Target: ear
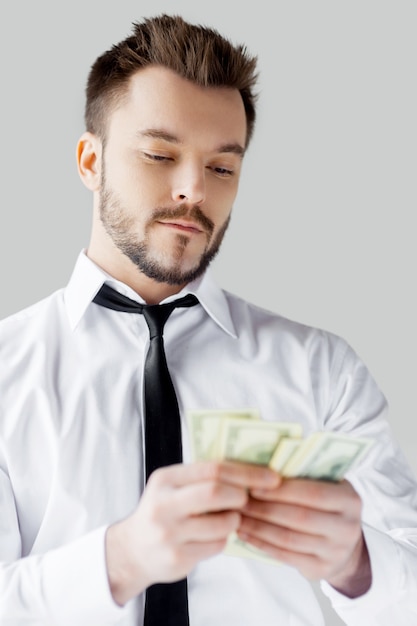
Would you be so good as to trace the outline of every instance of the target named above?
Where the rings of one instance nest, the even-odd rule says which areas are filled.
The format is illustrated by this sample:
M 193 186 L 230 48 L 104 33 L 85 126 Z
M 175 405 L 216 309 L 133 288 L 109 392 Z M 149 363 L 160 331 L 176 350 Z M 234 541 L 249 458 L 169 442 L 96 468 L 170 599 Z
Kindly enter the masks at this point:
M 102 144 L 98 137 L 92 133 L 86 131 L 79 139 L 76 152 L 78 171 L 81 179 L 86 187 L 91 191 L 96 191 L 99 189 L 101 177 L 101 168 Z

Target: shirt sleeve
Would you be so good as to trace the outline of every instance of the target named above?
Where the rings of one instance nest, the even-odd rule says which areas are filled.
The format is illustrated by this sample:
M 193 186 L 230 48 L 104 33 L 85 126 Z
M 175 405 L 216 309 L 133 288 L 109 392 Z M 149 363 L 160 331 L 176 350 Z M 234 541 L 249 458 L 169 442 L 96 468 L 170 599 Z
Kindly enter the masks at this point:
M 342 342 L 340 352 L 335 360 L 331 378 L 328 408 L 325 427 L 350 433 L 360 437 L 367 437 L 373 439 L 373 445 L 367 457 L 346 476 L 362 499 L 363 532 L 370 556 L 372 571 L 372 585 L 368 592 L 356 599 L 348 599 L 322 580 L 321 588 L 345 623 L 354 626 L 415 626 L 417 622 L 417 483 L 405 457 L 393 435 L 387 417 L 387 403 L 371 375 L 361 360 L 349 346 Z
M 16 554 L 21 552 L 18 524 L 12 491 L 7 476 L 0 470 L 0 501 L 2 514 L 0 518 L 0 624 L 16 624 L 67 626 L 91 626 L 96 623 L 105 626 L 118 624 L 127 609 L 118 606 L 113 600 L 109 587 L 105 559 L 105 537 L 106 527 L 101 527 L 72 542 L 44 554 L 34 555 L 16 559 Z
M 363 531 L 370 555 L 373 578 L 370 590 L 360 598 L 350 599 L 339 593 L 323 580 L 320 585 L 324 593 L 330 600 L 333 607 L 347 625 L 356 626 L 415 626 L 417 622 L 417 560 L 415 546 L 410 545 L 407 540 L 403 541 L 381 532 L 364 524 Z M 410 533 L 416 537 L 416 529 L 409 529 Z M 403 537 L 407 536 L 406 530 Z

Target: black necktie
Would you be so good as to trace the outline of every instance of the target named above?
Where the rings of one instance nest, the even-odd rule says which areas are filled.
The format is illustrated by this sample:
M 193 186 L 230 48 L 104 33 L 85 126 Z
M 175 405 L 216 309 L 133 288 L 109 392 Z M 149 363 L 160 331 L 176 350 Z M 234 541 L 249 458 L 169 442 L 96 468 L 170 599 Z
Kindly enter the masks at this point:
M 175 301 L 159 305 L 142 305 L 116 291 L 104 283 L 92 302 L 119 311 L 143 314 L 148 325 L 150 336 L 150 343 L 145 362 L 144 377 L 145 421 L 145 458 L 146 480 L 156 468 L 180 462 L 182 461 L 181 424 L 177 399 L 166 361 L 163 338 L 164 324 L 175 307 L 192 307 L 199 302 L 194 295 L 190 294 Z M 155 584 L 148 588 L 146 594 L 144 626 L 189 626 L 187 587 L 187 580 L 183 579 L 177 582 Z

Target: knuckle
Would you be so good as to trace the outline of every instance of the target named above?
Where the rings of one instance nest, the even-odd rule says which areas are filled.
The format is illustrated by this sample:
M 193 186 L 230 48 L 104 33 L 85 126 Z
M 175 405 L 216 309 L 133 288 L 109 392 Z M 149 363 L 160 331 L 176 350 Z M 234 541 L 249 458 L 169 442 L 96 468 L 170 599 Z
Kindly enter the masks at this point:
M 298 546 L 298 541 L 299 537 L 298 533 L 295 532 L 289 529 L 286 529 L 282 534 L 282 540 L 283 546 L 286 550 L 290 550 L 291 551 Z
M 244 507 L 249 501 L 249 495 L 247 490 L 243 490 L 243 489 L 238 492 L 239 496 L 239 500 L 238 505 L 239 508 Z
M 219 482 L 221 478 L 221 465 L 219 462 L 213 461 L 208 463 L 207 464 L 206 468 L 207 470 L 208 478 L 213 481 L 215 482 Z
M 167 561 L 167 565 L 170 570 L 177 570 L 182 563 L 182 555 L 181 551 L 178 546 L 174 547 L 171 547 L 171 549 L 167 551 L 167 555 L 166 559 Z
M 362 507 L 362 500 L 361 498 L 350 482 L 346 480 L 345 479 L 342 483 L 346 492 L 346 494 L 350 497 L 350 501 L 358 506 Z
M 153 487 L 158 487 L 164 484 L 164 479 L 165 475 L 164 468 L 159 468 L 155 470 L 154 470 L 150 476 L 147 482 L 147 485 L 148 489 Z
M 296 523 L 303 527 L 307 525 L 309 525 L 312 520 L 312 514 L 311 510 L 306 507 L 300 506 L 298 506 L 294 508 L 294 518 Z
M 240 515 L 236 512 L 228 512 L 225 516 L 225 520 L 222 525 L 228 533 L 228 531 L 236 530 L 238 528 L 240 521 Z
M 321 502 L 325 496 L 324 491 L 326 487 L 326 483 L 325 483 L 321 481 L 316 481 L 312 480 L 309 486 L 310 495 L 313 501 L 316 502 Z
M 148 513 L 148 517 L 149 521 L 152 525 L 159 526 L 160 522 L 164 515 L 164 506 L 163 502 L 154 502 L 149 508 Z
M 217 499 L 219 495 L 220 491 L 220 487 L 219 483 L 212 481 L 210 481 L 206 486 L 206 497 L 211 501 L 213 501 Z
M 160 546 L 164 546 L 170 550 L 172 549 L 173 539 L 173 534 L 172 530 L 168 527 L 160 524 L 154 526 L 153 531 L 154 539 Z

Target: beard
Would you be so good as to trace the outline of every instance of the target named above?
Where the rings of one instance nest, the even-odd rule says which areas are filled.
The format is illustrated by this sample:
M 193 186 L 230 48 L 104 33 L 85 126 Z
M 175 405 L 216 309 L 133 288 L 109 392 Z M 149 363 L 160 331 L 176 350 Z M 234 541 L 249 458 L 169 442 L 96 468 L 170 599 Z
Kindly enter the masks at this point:
M 116 193 L 107 187 L 104 172 L 103 172 L 100 189 L 100 218 L 105 230 L 117 248 L 146 276 L 160 283 L 165 283 L 171 285 L 182 285 L 190 282 L 202 275 L 218 253 L 225 234 L 230 222 L 230 214 L 211 241 L 215 227 L 214 223 L 204 214 L 198 206 L 190 208 L 183 204 L 171 209 L 165 208 L 155 209 L 145 226 L 143 239 L 139 239 L 135 234 L 135 220 L 129 216 Z M 159 251 L 158 255 L 152 252 L 149 240 L 149 232 L 153 225 L 159 220 L 180 218 L 184 216 L 188 217 L 201 227 L 207 237 L 207 245 L 193 268 L 183 269 L 183 259 L 190 240 L 186 235 L 177 234 L 173 249 L 166 251 Z

